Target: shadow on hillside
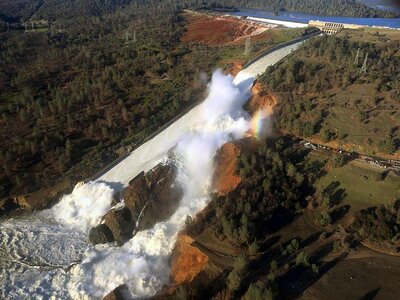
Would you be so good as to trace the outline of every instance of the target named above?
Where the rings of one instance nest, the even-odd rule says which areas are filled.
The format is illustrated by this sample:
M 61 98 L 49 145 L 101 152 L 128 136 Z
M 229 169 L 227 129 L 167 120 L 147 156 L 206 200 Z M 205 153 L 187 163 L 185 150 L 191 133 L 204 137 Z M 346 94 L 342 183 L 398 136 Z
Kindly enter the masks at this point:
M 320 266 L 318 275 L 313 274 L 310 269 L 300 266 L 296 266 L 291 269 L 281 277 L 277 279 L 278 285 L 280 286 L 279 290 L 285 291 L 280 295 L 280 298 L 287 299 L 296 299 L 300 297 L 304 292 L 306 290 L 320 279 L 320 278 L 334 267 L 342 260 L 347 256 L 346 251 L 331 261 L 325 263 Z M 321 249 L 317 256 L 314 255 L 311 261 L 315 261 L 317 257 L 323 257 L 329 252 L 329 248 Z
M 318 239 L 321 233 L 321 231 L 320 231 L 313 233 L 309 236 L 301 241 L 301 247 L 304 248 L 313 243 Z
M 375 289 L 374 289 L 367 293 L 365 295 L 358 299 L 361 300 L 371 300 L 375 299 L 375 298 L 379 292 L 381 288 L 379 287 Z
M 344 206 L 336 207 L 331 213 L 332 222 L 335 223 L 344 217 L 350 210 L 351 206 L 349 205 L 342 205 Z

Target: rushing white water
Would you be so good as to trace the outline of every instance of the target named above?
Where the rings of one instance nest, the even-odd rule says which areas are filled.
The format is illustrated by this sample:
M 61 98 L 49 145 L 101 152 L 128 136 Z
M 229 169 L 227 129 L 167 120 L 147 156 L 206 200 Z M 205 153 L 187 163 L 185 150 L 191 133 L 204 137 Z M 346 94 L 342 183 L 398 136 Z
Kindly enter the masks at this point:
M 92 227 L 97 225 L 102 217 L 109 209 L 111 205 L 114 192 L 109 186 L 104 183 L 98 183 L 91 182 L 84 184 L 77 184 L 72 193 L 68 195 L 63 196 L 59 203 L 54 206 L 51 210 L 44 211 L 43 214 L 48 214 L 60 222 L 74 227 L 84 232 L 86 232 Z
M 95 299 L 100 298 L 122 283 L 127 283 L 134 298 L 139 298 L 154 295 L 168 280 L 169 273 L 168 260 L 176 239 L 177 234 L 183 226 L 187 215 L 193 215 L 204 208 L 209 200 L 210 181 L 213 171 L 213 158 L 218 148 L 228 141 L 239 138 L 248 130 L 250 124 L 242 106 L 250 94 L 250 89 L 255 77 L 295 49 L 300 43 L 279 50 L 268 55 L 238 74 L 233 82 L 232 76 L 225 76 L 219 71 L 214 73 L 209 89 L 209 94 L 206 100 L 157 136 L 137 149 L 123 161 L 101 176 L 98 181 L 77 186 L 71 194 L 64 196 L 54 208 L 31 216 L 8 220 L 0 223 L 0 299 Z M 92 246 L 87 240 L 87 234 L 90 227 L 98 223 L 102 215 L 111 207 L 113 188 L 119 189 L 140 172 L 149 170 L 167 157 L 169 151 L 174 151 L 175 163 L 179 171 L 178 182 L 184 188 L 184 195 L 177 210 L 169 220 L 155 224 L 153 228 L 139 232 L 121 247 L 112 244 Z
M 3 240 L 16 239 L 25 246 L 26 253 L 8 253 L 14 262 L 10 262 L 10 270 L 3 272 L 0 282 L 2 289 L 0 296 L 12 298 L 50 297 L 80 299 L 101 297 L 122 283 L 127 283 L 134 297 L 143 297 L 155 294 L 168 280 L 169 272 L 168 259 L 174 246 L 177 234 L 183 227 L 187 215 L 193 215 L 204 208 L 208 201 L 210 181 L 213 171 L 213 158 L 218 148 L 228 141 L 242 136 L 249 128 L 248 116 L 241 108 L 250 95 L 251 80 L 243 81 L 235 85 L 232 77 L 223 75 L 221 71 L 216 71 L 213 76 L 207 99 L 199 106 L 195 120 L 190 127 L 189 131 L 181 136 L 173 150 L 176 158 L 175 164 L 178 168 L 178 182 L 184 189 L 184 195 L 177 210 L 168 221 L 157 223 L 153 228 L 139 232 L 121 247 L 111 245 L 89 246 L 85 238 L 90 227 L 96 225 L 104 214 L 111 206 L 113 191 L 106 183 L 92 182 L 77 186 L 71 194 L 64 196 L 58 204 L 50 210 L 37 214 L 37 220 L 31 226 L 31 219 L 10 220 L 2 224 L 1 230 Z M 15 260 L 23 261 L 28 257 L 32 261 L 24 265 Z M 21 227 L 20 232 L 16 233 L 16 224 Z M 73 263 L 81 260 L 77 265 Z

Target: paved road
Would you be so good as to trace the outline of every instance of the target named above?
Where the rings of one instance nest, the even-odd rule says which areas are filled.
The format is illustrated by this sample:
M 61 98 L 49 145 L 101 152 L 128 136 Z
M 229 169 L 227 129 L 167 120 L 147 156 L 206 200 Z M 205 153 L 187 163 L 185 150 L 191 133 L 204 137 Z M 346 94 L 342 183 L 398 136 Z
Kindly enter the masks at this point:
M 198 116 L 202 104 L 199 104 L 182 117 L 158 134 L 152 139 L 146 142 L 136 149 L 124 159 L 96 179 L 96 181 L 106 182 L 116 189 L 122 189 L 123 186 L 127 186 L 130 180 L 136 176 L 142 171 L 146 172 L 154 167 L 165 158 L 169 150 L 173 148 L 178 142 L 180 138 L 192 128 L 198 124 Z M 263 57 L 238 73 L 234 80 L 234 84 L 239 87 L 252 84 L 257 76 L 262 74 L 270 66 L 275 64 L 282 59 L 298 48 L 302 42 L 284 47 Z
M 400 161 L 398 160 L 380 158 L 380 157 L 364 155 L 358 153 L 345 151 L 347 150 L 333 148 L 319 144 L 310 142 L 306 140 L 303 140 L 299 143 L 306 148 L 311 149 L 315 151 L 321 151 L 327 153 L 331 155 L 336 153 L 341 154 L 348 156 L 354 160 L 364 164 L 369 164 L 370 167 L 375 167 L 380 169 L 384 168 L 385 169 L 390 169 L 396 172 L 396 173 L 400 172 Z

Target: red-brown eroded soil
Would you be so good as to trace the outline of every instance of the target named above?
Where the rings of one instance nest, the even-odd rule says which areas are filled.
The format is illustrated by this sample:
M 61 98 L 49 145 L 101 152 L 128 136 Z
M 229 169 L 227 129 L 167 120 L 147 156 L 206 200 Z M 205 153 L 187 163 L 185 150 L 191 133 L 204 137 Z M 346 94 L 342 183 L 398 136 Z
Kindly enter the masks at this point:
M 225 70 L 226 74 L 228 74 L 228 73 L 235 77 L 242 69 L 242 62 L 240 61 L 235 61 L 233 62 L 232 62 L 227 66 Z
M 248 137 L 243 139 L 228 143 L 222 146 L 217 153 L 215 157 L 215 170 L 213 178 L 213 186 L 219 195 L 225 195 L 234 190 L 240 184 L 241 180 L 240 176 L 236 172 L 239 155 L 243 152 L 251 152 L 256 145 L 256 141 L 250 132 Z M 191 243 L 195 241 L 189 236 L 183 232 L 178 235 L 178 239 L 171 260 L 171 268 L 170 279 L 173 284 L 170 288 L 165 290 L 168 293 L 173 291 L 175 287 L 181 284 L 191 282 L 198 274 L 204 270 L 209 262 L 208 256 Z M 256 83 L 252 90 L 253 94 L 246 106 L 246 108 L 252 115 L 262 108 L 272 114 L 274 108 L 277 103 L 275 97 L 265 94 L 262 90 L 260 84 Z
M 268 29 L 266 26 L 262 26 L 252 22 L 233 17 L 211 16 L 203 14 L 186 14 L 186 18 L 188 21 L 187 30 L 182 39 L 185 42 L 198 42 L 209 45 L 224 45 L 244 42 L 244 39 L 249 36 L 256 36 L 262 34 Z
M 252 91 L 253 95 L 250 99 L 246 105 L 246 109 L 253 115 L 259 110 L 261 109 L 265 110 L 268 114 L 268 115 L 272 115 L 274 111 L 275 106 L 279 103 L 278 102 L 275 96 L 268 94 L 262 90 L 262 85 L 258 82 L 253 86 Z
M 208 257 L 204 254 L 197 248 L 191 245 L 195 241 L 190 237 L 184 233 L 180 233 L 177 240 L 172 259 L 171 265 L 170 280 L 176 285 L 191 282 L 196 275 L 202 271 L 208 262 Z
M 215 159 L 216 163 L 216 167 L 214 175 L 214 187 L 217 191 L 220 196 L 225 195 L 236 188 L 239 184 L 241 180 L 240 176 L 236 174 L 237 160 L 241 150 L 238 146 L 233 143 L 227 143 L 221 147 L 217 154 Z
M 242 150 L 251 146 L 250 139 L 224 144 L 216 154 L 215 161 L 216 164 L 213 181 L 214 188 L 220 196 L 226 195 L 237 187 L 241 181 L 240 176 L 236 172 L 238 158 Z M 253 95 L 249 100 L 245 108 L 253 115 L 259 110 L 264 110 L 270 117 L 273 113 L 273 110 L 277 103 L 276 98 L 271 95 L 264 93 L 259 83 L 256 83 L 252 89 Z M 254 133 L 250 131 L 248 135 L 253 137 Z

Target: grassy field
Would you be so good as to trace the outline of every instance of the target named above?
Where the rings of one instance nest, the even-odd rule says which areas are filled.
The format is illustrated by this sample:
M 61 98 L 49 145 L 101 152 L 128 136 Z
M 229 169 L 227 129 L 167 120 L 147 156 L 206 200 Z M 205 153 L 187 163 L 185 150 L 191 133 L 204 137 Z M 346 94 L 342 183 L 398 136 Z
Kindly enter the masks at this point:
M 334 181 L 338 181 L 340 184 L 339 188 L 345 189 L 345 195 L 340 205 L 350 205 L 352 211 L 360 210 L 367 207 L 376 206 L 380 204 L 391 204 L 395 199 L 396 195 L 399 191 L 400 183 L 399 176 L 391 171 L 389 172 L 384 169 L 370 165 L 366 163 L 355 160 L 350 162 L 342 167 L 335 168 L 329 167 L 326 174 L 320 178 L 316 185 L 317 192 L 321 191 Z M 329 157 L 313 152 L 311 155 L 313 159 L 324 160 Z
M 286 42 L 300 36 L 304 33 L 304 29 L 300 29 L 296 28 L 295 29 L 285 28 L 272 28 L 261 34 L 251 39 L 252 45 L 252 51 L 248 57 L 244 57 L 244 49 L 245 39 L 242 40 L 238 45 L 234 45 L 221 49 L 220 56 L 220 60 L 218 63 L 218 67 L 225 67 L 229 63 L 233 61 L 243 63 L 243 64 L 252 59 L 274 46 L 278 44 Z
M 367 27 L 360 30 L 342 31 L 337 34 L 337 36 L 342 37 L 351 32 L 351 34 L 352 40 L 356 41 L 363 42 L 367 40 L 372 42 L 375 43 L 383 43 L 387 41 L 388 40 L 400 41 L 400 35 L 398 31 L 398 30 L 387 29 L 379 28 L 367 28 Z
M 396 139 L 400 138 L 399 131 L 392 132 L 392 128 L 396 128 L 398 126 L 400 119 L 399 105 L 391 100 L 387 93 L 383 92 L 379 93 L 379 102 L 375 104 L 376 92 L 373 85 L 367 84 L 356 84 L 344 89 L 333 89 L 329 91 L 323 96 L 312 102 L 320 108 L 326 111 L 327 115 L 322 124 L 322 128 L 321 133 L 325 129 L 329 129 L 333 131 L 340 137 L 337 141 L 340 146 L 352 151 L 374 155 L 379 153 L 378 145 L 388 136 L 393 133 L 393 137 Z
M 371 206 L 375 206 L 381 204 L 391 204 L 395 199 L 396 189 L 399 182 L 398 176 L 390 174 L 383 180 L 376 180 L 377 176 L 381 176 L 382 172 L 374 171 L 359 167 L 351 163 L 350 164 L 340 168 L 334 168 L 318 182 L 318 187 L 323 188 L 329 185 L 333 181 L 340 181 L 340 187 L 345 189 L 347 196 L 343 199 L 343 204 L 350 204 L 354 209 L 358 209 Z

